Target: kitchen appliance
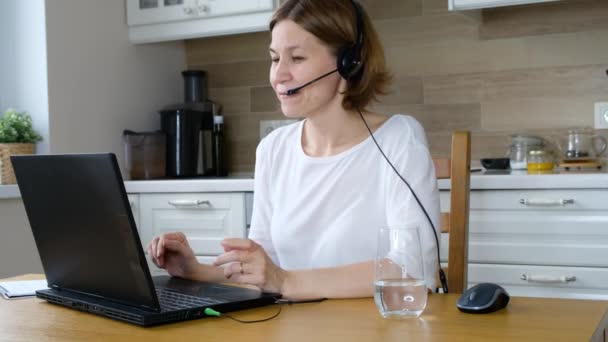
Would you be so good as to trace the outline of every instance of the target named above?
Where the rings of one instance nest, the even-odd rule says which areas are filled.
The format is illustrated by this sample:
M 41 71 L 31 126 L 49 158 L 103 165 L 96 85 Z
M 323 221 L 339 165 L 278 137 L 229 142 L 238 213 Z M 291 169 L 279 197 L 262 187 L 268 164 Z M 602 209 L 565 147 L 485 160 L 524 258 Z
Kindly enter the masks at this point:
M 166 136 L 164 132 L 157 131 L 153 132 L 134 132 L 126 129 L 123 133 L 123 140 L 125 151 L 125 165 L 127 173 L 131 180 L 163 178 L 166 174 Z
M 589 128 L 576 128 L 568 130 L 568 131 L 555 139 L 558 148 L 561 154 L 561 158 L 565 161 L 594 161 L 603 154 L 607 147 L 607 142 L 605 138 L 599 135 L 595 134 L 593 130 Z
M 168 106 L 160 111 L 162 131 L 167 134 L 166 172 L 168 177 L 186 177 L 217 176 L 213 152 L 214 112 L 218 106 L 207 98 L 206 72 L 199 70 L 187 70 L 182 72 L 184 83 L 184 103 Z

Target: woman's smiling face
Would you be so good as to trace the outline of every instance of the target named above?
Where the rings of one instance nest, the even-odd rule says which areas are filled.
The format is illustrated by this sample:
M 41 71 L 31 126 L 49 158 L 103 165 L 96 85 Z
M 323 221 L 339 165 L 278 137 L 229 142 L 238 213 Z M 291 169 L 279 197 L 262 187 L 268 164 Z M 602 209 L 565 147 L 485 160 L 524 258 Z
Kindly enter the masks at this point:
M 280 102 L 282 113 L 288 117 L 306 117 L 313 113 L 323 111 L 328 106 L 335 103 L 341 103 L 340 87 L 342 79 L 337 73 L 328 76 L 302 89 L 293 95 L 286 95 L 287 91 L 300 86 L 324 74 L 336 69 L 336 57 L 329 48 L 316 37 L 291 20 L 283 20 L 276 24 L 272 31 L 272 39 L 269 49 L 271 61 L 270 74 L 270 83 Z

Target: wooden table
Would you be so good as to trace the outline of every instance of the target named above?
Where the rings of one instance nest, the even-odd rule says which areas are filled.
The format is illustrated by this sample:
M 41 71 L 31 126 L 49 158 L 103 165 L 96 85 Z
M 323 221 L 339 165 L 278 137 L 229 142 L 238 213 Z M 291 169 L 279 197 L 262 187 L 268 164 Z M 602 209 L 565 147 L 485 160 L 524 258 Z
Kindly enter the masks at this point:
M 281 314 L 271 321 L 251 324 L 241 324 L 226 318 L 208 318 L 148 328 L 144 328 L 50 304 L 36 298 L 9 300 L 0 300 L 0 341 L 219 341 L 333 341 L 337 342 L 358 341 L 558 341 L 608 341 L 605 330 L 608 325 L 608 301 L 596 301 L 513 297 L 506 310 L 484 315 L 472 315 L 459 312 L 454 305 L 459 295 L 451 294 L 434 294 L 429 297 L 428 305 L 421 317 L 399 321 L 385 319 L 380 316 L 372 299 L 330 300 L 320 303 L 285 305 Z M 244 319 L 258 319 L 275 314 L 277 307 L 273 306 L 232 313 L 236 317 Z M 26 276 L 19 279 L 39 279 L 41 276 Z

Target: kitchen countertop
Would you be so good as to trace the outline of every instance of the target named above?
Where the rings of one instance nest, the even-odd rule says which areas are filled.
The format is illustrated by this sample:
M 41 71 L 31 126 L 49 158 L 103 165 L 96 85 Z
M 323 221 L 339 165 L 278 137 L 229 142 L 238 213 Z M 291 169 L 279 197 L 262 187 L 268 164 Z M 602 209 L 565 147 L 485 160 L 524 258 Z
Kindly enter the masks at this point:
M 476 190 L 507 189 L 608 189 L 608 170 L 577 172 L 556 171 L 546 174 L 528 174 L 525 170 L 521 171 L 492 171 L 473 172 L 471 176 L 471 189 Z M 162 180 L 125 181 L 125 187 L 128 193 L 155 193 L 178 192 L 253 192 L 253 179 L 251 175 L 246 176 L 235 176 L 226 178 Z M 21 198 L 17 185 L 0 185 L 0 199 Z M 438 185 L 440 190 L 449 190 L 450 186 L 448 179 L 439 180 Z
M 179 192 L 249 192 L 253 191 L 253 175 L 248 175 L 244 176 L 240 175 L 223 178 L 185 179 L 149 180 L 125 180 L 125 186 L 127 193 L 156 193 Z M 0 199 L 20 198 L 20 193 L 17 185 L 0 185 Z
M 20 193 L 18 188 L 17 185 L 0 185 L 0 199 L 20 198 Z
M 479 172 L 472 172 L 470 187 L 473 190 L 526 189 L 608 189 L 608 171 L 605 167 L 603 170 L 591 171 L 550 171 L 547 173 L 529 173 L 525 170 L 487 170 Z M 438 181 L 439 190 L 450 190 L 450 183 L 448 179 L 443 179 Z
M 253 191 L 253 177 L 227 177 L 229 178 L 195 179 L 163 180 L 125 181 L 125 188 L 128 193 L 154 193 L 177 192 L 244 192 Z

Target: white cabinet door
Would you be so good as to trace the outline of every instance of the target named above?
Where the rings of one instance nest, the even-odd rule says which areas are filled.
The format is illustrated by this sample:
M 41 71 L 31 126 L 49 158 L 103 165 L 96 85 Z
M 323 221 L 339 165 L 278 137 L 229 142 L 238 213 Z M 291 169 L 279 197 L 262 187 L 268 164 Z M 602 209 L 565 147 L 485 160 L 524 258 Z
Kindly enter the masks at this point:
M 249 0 L 245 1 L 241 0 L 126 0 L 127 8 L 127 17 L 128 25 L 132 26 L 172 22 L 216 17 L 272 10 L 274 7 L 274 0 Z
M 533 190 L 471 190 L 469 225 L 469 285 L 479 282 L 498 282 L 514 290 L 514 295 L 584 298 L 608 298 L 608 287 L 599 286 L 596 280 L 607 281 L 608 273 L 608 192 L 604 189 L 551 189 Z M 529 272 L 536 279 L 546 280 L 575 275 L 577 282 L 543 284 L 519 279 L 521 275 Z M 441 234 L 441 259 L 445 262 L 448 256 L 449 243 L 447 234 Z M 441 209 L 449 208 L 449 191 L 440 191 Z
M 249 229 L 251 224 L 251 220 L 253 211 L 253 192 L 246 192 L 245 194 L 246 218 L 246 226 L 249 231 Z
M 275 8 L 278 4 L 278 0 L 136 0 L 126 0 L 127 12 L 127 20 L 129 27 L 129 40 L 134 43 L 143 43 L 195 38 L 266 30 L 269 21 Z
M 175 21 L 191 19 L 188 13 L 194 5 L 193 0 L 126 0 L 127 12 L 127 22 L 130 26 Z
M 469 226 L 469 263 L 490 263 L 593 267 L 608 267 L 608 191 L 581 189 L 579 190 L 475 190 L 471 192 Z M 447 260 L 448 240 L 445 233 L 442 237 L 441 260 Z M 441 208 L 449 208 L 449 192 L 441 192 Z
M 467 10 L 485 8 L 506 6 L 527 4 L 544 2 L 557 1 L 559 0 L 448 0 L 449 10 Z
M 513 296 L 548 297 L 608 300 L 608 268 L 565 267 L 519 265 L 476 264 L 470 264 L 468 278 L 469 286 L 484 282 L 491 282 L 500 284 Z
M 189 243 L 197 256 L 214 256 L 224 252 L 219 242 L 227 237 L 245 237 L 246 232 L 245 221 L 245 204 L 244 193 L 174 193 L 172 194 L 140 194 L 141 234 L 142 244 L 146 245 L 154 237 L 163 233 L 176 231 L 183 232 L 187 237 Z

